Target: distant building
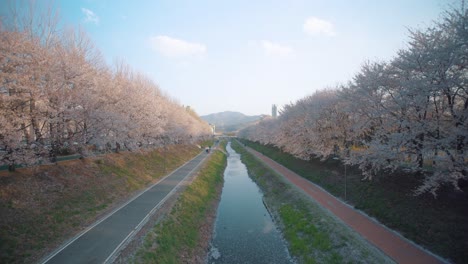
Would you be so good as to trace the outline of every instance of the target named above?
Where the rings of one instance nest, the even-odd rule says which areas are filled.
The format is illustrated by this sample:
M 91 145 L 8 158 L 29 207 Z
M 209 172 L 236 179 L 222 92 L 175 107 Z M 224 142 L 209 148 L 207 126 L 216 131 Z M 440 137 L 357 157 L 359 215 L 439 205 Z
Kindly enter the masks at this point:
M 277 117 L 277 108 L 276 104 L 273 104 L 272 107 L 272 117 L 275 118 Z
M 210 122 L 209 126 L 210 125 L 212 132 L 213 135 L 217 134 L 216 133 L 216 128 L 215 124 L 211 124 Z

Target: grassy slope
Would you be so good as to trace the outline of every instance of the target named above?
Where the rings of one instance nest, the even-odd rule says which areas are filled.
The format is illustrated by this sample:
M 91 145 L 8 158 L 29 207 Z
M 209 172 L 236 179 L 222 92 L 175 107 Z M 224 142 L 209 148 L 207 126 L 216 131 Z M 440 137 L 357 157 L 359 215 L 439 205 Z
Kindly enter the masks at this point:
M 223 174 L 226 164 L 226 155 L 220 151 L 215 151 L 206 165 L 202 168 L 197 177 L 189 186 L 178 199 L 171 212 L 164 220 L 156 225 L 147 235 L 141 248 L 137 252 L 133 262 L 142 263 L 186 263 L 188 258 L 188 262 L 193 262 L 190 258 L 203 236 L 201 231 L 207 216 L 213 208 L 213 204 L 218 199 L 223 181 Z
M 247 167 L 250 175 L 257 183 L 264 193 L 267 204 L 280 223 L 280 227 L 287 242 L 291 254 L 301 263 L 392 263 L 382 253 L 371 246 L 339 221 L 297 189 L 284 182 L 281 177 L 276 174 L 233 141 L 233 148 L 242 155 L 242 161 Z
M 26 263 L 34 261 L 46 252 L 56 247 L 67 238 L 72 236 L 94 221 L 99 216 L 107 212 L 119 203 L 146 186 L 184 163 L 199 153 L 200 149 L 194 146 L 183 146 L 179 145 L 143 153 L 129 153 L 125 152 L 81 160 L 67 161 L 58 164 L 18 170 L 13 173 L 0 171 L 0 263 Z
M 372 181 L 361 181 L 362 177 L 358 169 L 347 167 L 347 199 L 350 204 L 376 218 L 387 226 L 398 231 L 406 237 L 440 255 L 457 263 L 468 263 L 468 196 L 464 193 L 451 191 L 450 188 L 441 191 L 437 199 L 428 194 L 416 197 L 411 194 L 419 182 L 415 175 L 393 174 L 377 177 Z M 344 188 L 344 168 L 338 161 L 330 160 L 323 162 L 317 160 L 305 161 L 297 159 L 290 155 L 282 152 L 275 147 L 261 145 L 253 142 L 243 141 L 248 145 L 261 152 L 299 174 L 324 188 L 334 195 L 343 198 Z

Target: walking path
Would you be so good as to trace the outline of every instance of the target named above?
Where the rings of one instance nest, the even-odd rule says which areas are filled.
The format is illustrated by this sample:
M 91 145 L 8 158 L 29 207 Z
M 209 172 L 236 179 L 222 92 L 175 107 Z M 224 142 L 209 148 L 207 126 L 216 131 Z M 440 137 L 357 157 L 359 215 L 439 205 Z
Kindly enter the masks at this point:
M 116 210 L 94 224 L 79 235 L 58 249 L 42 262 L 47 264 L 56 263 L 104 263 L 111 262 L 117 256 L 119 252 L 124 246 L 141 228 L 146 223 L 148 219 L 175 191 L 184 180 L 195 171 L 208 155 L 203 150 L 203 152 L 168 175 L 138 195 Z
M 442 259 L 423 249 L 399 235 L 359 212 L 347 205 L 313 183 L 300 176 L 269 158 L 247 146 L 246 148 L 249 152 L 253 154 L 271 168 L 285 177 L 289 181 L 304 191 L 311 197 L 316 200 L 319 204 L 334 214 L 345 223 L 378 248 L 391 258 L 398 263 L 409 263 L 414 264 L 419 263 L 423 264 L 438 263 L 446 263 Z

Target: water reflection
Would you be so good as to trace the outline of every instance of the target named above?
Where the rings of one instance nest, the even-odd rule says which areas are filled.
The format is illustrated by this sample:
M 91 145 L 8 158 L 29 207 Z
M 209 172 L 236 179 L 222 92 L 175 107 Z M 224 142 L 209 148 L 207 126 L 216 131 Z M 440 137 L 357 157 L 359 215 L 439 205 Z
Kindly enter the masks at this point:
M 224 177 L 225 181 L 219 206 L 215 229 L 215 231 L 209 263 L 291 263 L 290 258 L 285 245 L 262 201 L 262 195 L 258 187 L 248 176 L 247 169 L 240 159 L 240 155 L 234 151 L 229 142 L 227 149 L 229 154 L 227 167 L 224 173 Z

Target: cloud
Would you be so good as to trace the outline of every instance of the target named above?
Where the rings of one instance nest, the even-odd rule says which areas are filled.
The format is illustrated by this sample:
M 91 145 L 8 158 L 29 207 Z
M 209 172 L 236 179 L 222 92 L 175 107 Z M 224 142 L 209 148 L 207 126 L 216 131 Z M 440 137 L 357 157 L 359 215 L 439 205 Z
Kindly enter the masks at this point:
M 85 16 L 85 20 L 84 18 L 85 23 L 89 22 L 94 23 L 97 25 L 99 24 L 99 18 L 94 12 L 90 10 L 85 8 L 81 8 L 82 11 Z
M 282 57 L 286 57 L 292 55 L 294 51 L 291 47 L 285 46 L 276 43 L 270 42 L 272 41 L 263 40 L 261 43 L 261 44 L 267 55 L 278 56 Z
M 311 17 L 307 18 L 303 26 L 303 31 L 311 35 L 319 35 L 334 36 L 336 35 L 333 24 L 331 22 L 315 17 Z
M 152 48 L 156 51 L 165 56 L 170 57 L 180 57 L 197 55 L 201 55 L 205 53 L 207 49 L 205 45 L 197 43 L 188 42 L 184 40 L 172 38 L 167 36 L 162 35 L 150 37 L 150 43 Z

